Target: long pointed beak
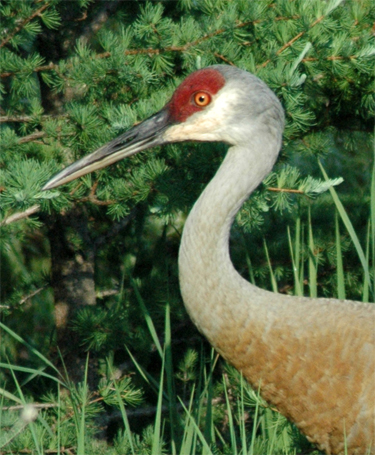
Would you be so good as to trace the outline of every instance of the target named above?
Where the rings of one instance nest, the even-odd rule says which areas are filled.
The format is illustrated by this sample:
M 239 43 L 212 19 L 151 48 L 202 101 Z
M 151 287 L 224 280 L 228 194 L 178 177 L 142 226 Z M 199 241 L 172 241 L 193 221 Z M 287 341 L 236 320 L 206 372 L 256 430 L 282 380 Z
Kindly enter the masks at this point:
M 163 133 L 171 126 L 170 117 L 167 109 L 162 109 L 161 111 L 110 142 L 101 147 L 94 152 L 70 165 L 50 179 L 42 189 L 48 190 L 64 184 L 93 171 L 98 170 L 125 158 L 144 150 L 167 142 L 163 137 Z

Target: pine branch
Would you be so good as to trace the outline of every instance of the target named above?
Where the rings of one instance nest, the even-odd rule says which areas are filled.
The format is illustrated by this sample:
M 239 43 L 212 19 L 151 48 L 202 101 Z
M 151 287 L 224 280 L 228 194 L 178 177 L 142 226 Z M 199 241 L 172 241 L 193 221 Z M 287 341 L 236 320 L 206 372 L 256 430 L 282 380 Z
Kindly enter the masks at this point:
M 7 225 L 13 222 L 15 222 L 28 217 L 36 213 L 40 210 L 40 206 L 39 204 L 35 204 L 23 212 L 18 212 L 3 219 L 4 220 L 0 223 L 0 227 L 1 226 Z
M 158 55 L 163 53 L 172 52 L 184 52 L 192 47 L 197 45 L 211 38 L 219 35 L 229 30 L 226 28 L 222 28 L 215 31 L 186 44 L 182 46 L 168 46 L 164 48 L 159 49 L 151 48 L 133 49 L 125 50 L 124 53 L 125 56 L 130 55 Z M 38 67 L 34 68 L 34 72 L 46 71 L 53 70 L 57 70 L 59 65 L 53 64 L 52 61 L 49 65 L 45 65 Z M 246 22 L 240 23 L 234 26 L 235 30 L 260 21 L 248 21 Z M 112 53 L 108 51 L 103 53 L 97 54 L 94 58 L 100 59 L 107 58 L 111 57 Z M 0 77 L 5 78 L 13 75 L 17 73 L 17 71 L 0 74 Z M 66 68 L 72 68 L 73 64 L 69 64 Z
M 47 65 L 43 65 L 38 67 L 34 67 L 33 72 L 37 72 L 55 70 L 57 73 L 59 66 L 59 65 L 51 62 Z M 0 76 L 2 78 L 4 78 L 12 76 L 20 72 L 21 71 L 13 71 L 9 72 L 1 73 Z M 67 65 L 67 68 L 72 68 L 72 65 Z
M 351 56 L 332 56 L 326 57 L 326 59 L 324 60 L 331 61 L 335 61 L 352 60 L 357 59 L 357 56 L 353 55 Z M 318 61 L 319 59 L 315 57 L 308 57 L 303 59 L 302 58 L 301 62 L 309 62 Z
M 32 133 L 19 139 L 18 142 L 18 144 L 22 144 L 35 141 L 38 139 L 45 138 L 43 137 L 48 137 L 48 134 L 45 132 L 36 130 Z M 63 136 L 69 136 L 73 135 L 73 133 L 69 133 L 69 134 L 60 135 L 60 137 Z M 27 122 L 31 120 L 27 119 L 24 121 Z
M 101 299 L 105 298 L 106 297 L 120 294 L 120 291 L 117 289 L 108 289 L 110 290 L 97 291 L 96 294 L 96 298 Z
M 96 205 L 101 206 L 107 206 L 115 203 L 117 201 L 111 200 L 103 201 L 98 199 L 95 193 L 98 186 L 99 180 L 95 181 L 92 187 L 88 196 L 77 200 L 77 202 L 90 202 Z M 76 187 L 70 194 L 72 195 L 78 188 Z
M 199 38 L 191 42 L 187 43 L 182 46 L 168 46 L 164 48 L 157 49 L 153 48 L 131 49 L 123 51 L 125 56 L 130 55 L 158 55 L 163 53 L 172 52 L 185 52 L 192 47 L 196 46 L 209 39 L 222 34 L 228 31 L 228 28 L 221 28 L 221 29 L 214 31 Z M 54 70 L 58 70 L 58 65 L 52 63 L 52 62 L 48 65 L 44 65 L 39 67 L 34 68 L 34 72 Z M 262 21 L 248 21 L 237 24 L 232 28 L 237 29 L 247 26 L 251 24 L 255 24 Z M 112 53 L 108 51 L 103 53 L 97 54 L 94 58 L 100 59 L 105 58 L 111 57 Z M 17 73 L 17 71 L 13 72 L 9 72 L 0 74 L 0 77 L 5 78 L 13 75 Z M 71 64 L 66 66 L 71 69 L 72 65 Z M 221 55 L 219 58 L 223 58 Z
M 191 42 L 185 44 L 181 46 L 168 46 L 164 48 L 158 49 L 153 48 L 137 49 L 131 49 L 124 52 L 125 55 L 141 55 L 145 54 L 158 55 L 162 53 L 171 52 L 184 52 L 188 50 L 192 47 L 196 46 L 209 39 L 224 33 L 228 31 L 228 28 L 221 28 L 221 29 L 214 31 L 199 38 Z M 252 24 L 259 22 L 260 21 L 245 21 L 247 22 L 242 22 L 234 26 L 233 29 L 241 28 L 246 26 Z M 107 58 L 111 56 L 111 54 L 108 50 L 107 52 L 101 54 L 97 54 L 96 58 Z
M 47 65 L 44 65 L 37 67 L 32 70 L 35 72 L 47 71 L 54 70 L 58 70 L 59 65 L 58 65 L 51 62 Z M 5 78 L 11 76 L 12 76 L 18 72 L 19 71 L 13 71 L 15 72 L 11 72 L 1 73 L 0 76 L 1 78 Z
M 98 199 L 96 195 L 94 195 L 90 194 L 90 195 L 77 200 L 77 202 L 89 202 L 95 205 L 100 206 L 107 206 L 115 203 L 117 201 L 111 200 L 107 200 L 105 201 Z
M 222 55 L 215 52 L 214 55 L 215 57 L 220 59 L 224 61 L 226 63 L 232 66 L 236 66 L 233 62 L 229 60 Z
M 32 20 L 37 16 L 40 16 L 42 12 L 50 6 L 50 4 L 49 3 L 45 3 L 42 7 L 37 10 L 27 18 L 22 21 L 0 44 L 0 49 L 4 46 L 20 31 Z
M 222 34 L 229 30 L 228 28 L 221 28 L 221 29 L 214 31 L 199 38 L 192 42 L 186 43 L 182 46 L 168 46 L 164 48 L 157 49 L 153 48 L 129 49 L 124 51 L 124 55 L 159 55 L 163 53 L 174 52 L 185 52 L 192 47 L 196 46 L 209 39 Z M 306 34 L 306 31 L 302 31 L 286 43 L 276 52 L 276 56 L 280 55 L 283 51 L 291 46 L 299 39 Z M 53 70 L 58 70 L 58 65 L 51 62 L 50 64 L 34 68 L 34 72 L 48 71 Z M 259 20 L 249 21 L 238 23 L 232 28 L 236 29 L 241 28 L 251 24 L 257 24 L 264 21 Z M 326 57 L 325 60 L 329 61 L 350 59 L 354 59 L 358 58 L 354 55 L 349 57 L 335 56 Z M 94 57 L 100 59 L 111 57 L 112 53 L 108 51 L 97 55 Z M 323 20 L 326 16 L 322 15 L 311 24 L 309 28 L 312 28 Z M 292 16 L 291 18 L 285 17 L 278 17 L 273 20 L 277 21 L 295 19 L 300 18 L 297 16 Z M 213 54 L 228 64 L 233 65 L 233 63 L 220 54 Z M 0 74 L 0 77 L 4 78 L 14 75 L 17 71 Z M 256 67 L 260 68 L 264 68 L 270 63 L 272 59 L 269 59 Z M 318 58 L 308 58 L 301 60 L 305 62 L 318 60 Z M 71 64 L 66 67 L 71 69 L 72 65 Z M 249 43 L 244 44 L 249 45 Z
M 268 191 L 277 192 L 291 193 L 302 194 L 306 194 L 301 190 L 294 189 L 280 188 L 272 187 L 268 187 L 267 189 Z
M 21 138 L 18 142 L 20 144 L 36 141 L 34 140 L 39 139 L 47 136 L 48 135 L 44 132 L 40 131 L 35 131 L 35 132 L 27 136 Z
M 45 285 L 37 289 L 29 294 L 25 296 L 20 300 L 18 304 L 21 305 L 22 305 L 26 302 L 31 299 L 36 295 L 40 293 L 42 291 L 47 288 L 48 285 L 46 283 Z
M 12 123 L 10 122 L 19 123 L 25 123 L 33 120 L 35 119 L 31 116 L 0 116 L 0 123 Z M 49 117 L 47 116 L 42 116 L 45 117 Z
M 303 31 L 299 33 L 296 36 L 286 43 L 276 52 L 276 56 L 277 56 L 282 53 L 285 49 L 289 48 L 292 44 L 302 37 L 306 32 L 307 31 Z M 327 16 L 323 15 L 321 17 L 317 19 L 310 25 L 309 29 L 313 28 L 316 25 L 322 21 L 322 20 Z M 257 66 L 263 68 L 265 67 L 270 63 L 272 59 L 269 59 L 260 65 Z
M 141 55 L 148 54 L 157 55 L 169 52 L 182 52 L 188 50 L 195 43 L 188 43 L 181 47 L 167 47 L 163 49 L 155 49 L 151 48 L 145 49 L 134 49 L 125 51 L 125 55 Z M 358 58 L 355 54 L 350 56 L 329 56 L 324 58 L 325 61 L 333 61 L 354 60 Z M 33 69 L 34 72 L 48 71 L 53 70 L 58 71 L 59 65 L 52 63 L 38 67 Z M 228 64 L 234 66 L 236 65 L 220 54 L 214 53 L 216 57 L 224 61 Z M 312 62 L 321 60 L 320 58 L 314 57 L 306 57 L 300 61 L 303 62 Z M 20 122 L 23 120 L 18 120 L 18 117 L 9 117 L 10 119 L 14 118 L 14 120 L 6 120 L 5 115 L 0 118 L 0 123 L 8 121 Z M 108 58 L 112 55 L 109 51 L 101 54 L 97 54 L 94 58 Z M 18 71 L 2 73 L 1 72 L 0 77 L 3 78 L 9 77 L 15 75 Z M 265 67 L 272 60 L 268 60 L 257 67 Z M 254 45 L 254 42 L 245 42 L 241 45 L 246 46 Z M 71 68 L 73 65 L 67 65 L 67 68 Z M 293 44 L 290 40 L 288 48 L 292 43 Z M 278 53 L 282 53 L 279 49 Z

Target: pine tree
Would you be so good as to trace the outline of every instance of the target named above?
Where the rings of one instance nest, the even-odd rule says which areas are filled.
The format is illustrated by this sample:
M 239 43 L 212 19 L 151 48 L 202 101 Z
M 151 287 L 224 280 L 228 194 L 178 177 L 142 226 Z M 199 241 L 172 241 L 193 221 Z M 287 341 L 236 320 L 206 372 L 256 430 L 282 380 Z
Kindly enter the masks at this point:
M 3 0 L 0 5 L 1 22 L 0 67 L 2 86 L 0 195 L 2 304 L 0 310 L 7 325 L 53 356 L 58 346 L 71 375 L 77 374 L 76 359 L 89 351 L 99 362 L 111 351 L 124 358 L 123 345 L 131 346 L 146 366 L 152 358 L 151 337 L 139 308 L 140 296 L 161 334 L 167 301 L 171 308 L 173 327 L 180 327 L 175 338 L 197 337 L 195 329 L 191 327 L 179 296 L 176 260 L 180 235 L 186 214 L 219 165 L 226 148 L 217 144 L 172 144 L 135 157 L 52 191 L 42 192 L 41 187 L 58 170 L 110 140 L 160 109 L 186 75 L 201 67 L 217 63 L 235 65 L 256 74 L 274 90 L 285 108 L 287 121 L 281 157 L 273 172 L 240 211 L 233 229 L 233 259 L 238 270 L 263 287 L 272 288 L 264 244 L 268 247 L 276 286 L 280 292 L 292 292 L 294 288 L 286 226 L 300 226 L 306 240 L 309 213 L 314 221 L 314 260 L 318 266 L 317 295 L 336 293 L 335 230 L 327 231 L 327 224 L 334 226 L 334 205 L 326 190 L 340 184 L 338 190 L 364 244 L 368 227 L 372 129 L 375 106 L 373 68 L 374 46 L 373 29 L 375 7 L 371 0 L 228 1 L 122 2 L 43 0 Z M 346 297 L 361 299 L 364 292 L 354 247 L 341 228 L 342 245 L 346 258 Z M 10 340 L 2 350 L 16 364 L 19 360 Z M 321 160 L 331 180 L 324 181 L 317 158 Z M 307 245 L 302 253 L 304 264 L 312 258 Z M 306 274 L 304 294 L 313 292 Z

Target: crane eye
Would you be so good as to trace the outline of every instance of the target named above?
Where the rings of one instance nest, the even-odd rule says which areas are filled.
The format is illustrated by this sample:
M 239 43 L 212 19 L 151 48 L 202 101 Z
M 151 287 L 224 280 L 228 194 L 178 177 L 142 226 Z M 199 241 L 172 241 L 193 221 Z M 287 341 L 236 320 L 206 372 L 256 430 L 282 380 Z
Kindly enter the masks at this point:
M 193 102 L 199 107 L 204 107 L 208 105 L 211 101 L 211 97 L 208 93 L 204 92 L 196 92 L 193 96 Z

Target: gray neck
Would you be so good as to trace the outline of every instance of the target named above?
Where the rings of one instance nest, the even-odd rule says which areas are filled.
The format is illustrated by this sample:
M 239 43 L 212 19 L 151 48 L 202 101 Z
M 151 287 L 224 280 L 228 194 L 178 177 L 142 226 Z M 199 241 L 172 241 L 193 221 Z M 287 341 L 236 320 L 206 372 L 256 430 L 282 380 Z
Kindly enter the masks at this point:
M 270 294 L 250 284 L 237 273 L 230 259 L 229 246 L 230 229 L 236 214 L 245 200 L 271 170 L 278 153 L 278 144 L 272 144 L 266 147 L 259 136 L 252 139 L 246 146 L 234 146 L 230 148 L 221 166 L 194 206 L 185 224 L 179 255 L 179 269 L 181 293 L 188 312 L 198 328 L 219 351 L 224 331 L 235 333 L 238 324 L 249 316 L 249 305 L 256 304 L 264 293 Z

